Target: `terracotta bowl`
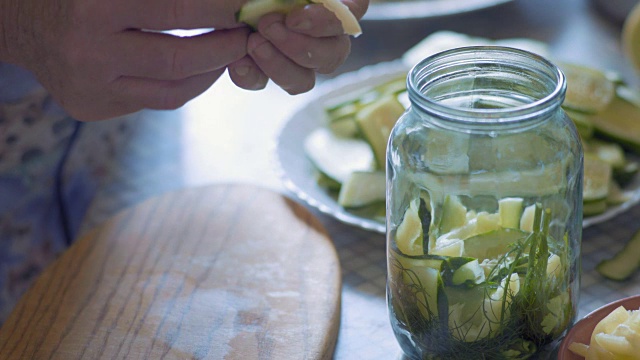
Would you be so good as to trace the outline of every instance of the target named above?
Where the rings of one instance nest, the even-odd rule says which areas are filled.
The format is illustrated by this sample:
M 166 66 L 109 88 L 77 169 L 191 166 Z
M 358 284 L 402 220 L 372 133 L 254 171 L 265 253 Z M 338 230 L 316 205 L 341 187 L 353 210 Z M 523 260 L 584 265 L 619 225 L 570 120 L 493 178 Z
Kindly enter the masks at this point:
M 612 311 L 618 307 L 623 305 L 627 310 L 640 309 L 640 295 L 636 295 L 618 300 L 601 307 L 595 310 L 576 323 L 566 335 L 558 350 L 558 360 L 582 360 L 583 358 L 575 354 L 568 349 L 570 344 L 574 342 L 589 344 L 592 332 L 598 322 L 608 315 Z

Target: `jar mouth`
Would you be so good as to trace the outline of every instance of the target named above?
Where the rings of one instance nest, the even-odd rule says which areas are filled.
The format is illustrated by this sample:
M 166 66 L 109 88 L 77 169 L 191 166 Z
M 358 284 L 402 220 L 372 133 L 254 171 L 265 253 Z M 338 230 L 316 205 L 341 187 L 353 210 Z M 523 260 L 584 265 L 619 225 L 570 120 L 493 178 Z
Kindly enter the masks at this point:
M 496 46 L 471 46 L 449 50 L 430 56 L 414 66 L 408 75 L 407 86 L 412 105 L 442 120 L 474 125 L 504 123 L 518 123 L 543 117 L 547 113 L 555 111 L 564 101 L 566 86 L 565 76 L 559 68 L 543 57 L 527 51 L 508 47 Z

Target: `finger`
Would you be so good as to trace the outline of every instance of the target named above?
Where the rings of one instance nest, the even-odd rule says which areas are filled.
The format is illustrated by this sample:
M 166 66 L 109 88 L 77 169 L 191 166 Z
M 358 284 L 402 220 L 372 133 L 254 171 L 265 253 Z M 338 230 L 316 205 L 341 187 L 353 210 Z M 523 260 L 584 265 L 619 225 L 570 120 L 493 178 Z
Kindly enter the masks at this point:
M 182 38 L 166 34 L 131 30 L 118 33 L 111 36 L 114 50 L 109 54 L 114 68 L 118 75 L 165 80 L 178 80 L 222 68 L 246 55 L 246 45 L 249 31 L 245 29 L 236 29 L 232 30 L 217 30 L 197 36 Z
M 270 14 L 263 17 L 258 25 L 259 32 L 286 56 L 293 60 L 295 63 L 303 67 L 316 70 L 321 73 L 330 73 L 337 69 L 346 59 L 350 51 L 350 40 L 348 36 L 344 35 L 316 38 L 291 31 L 283 24 L 284 16 L 277 14 Z
M 224 29 L 237 26 L 235 15 L 247 0 L 228 0 L 224 1 L 206 0 L 116 0 L 112 1 L 103 1 L 105 9 L 119 9 L 117 16 L 126 15 L 120 20 L 125 28 L 131 28 L 153 30 L 192 29 L 207 28 L 213 28 Z
M 160 110 L 166 110 L 177 109 L 206 90 L 224 73 L 225 69 L 219 69 L 206 73 L 197 75 L 184 79 L 171 81 L 169 80 L 159 80 L 130 77 L 122 77 L 114 81 L 112 85 L 112 89 L 115 94 L 114 98 L 124 99 L 130 104 L 144 108 Z
M 231 79 L 237 86 L 247 90 L 260 90 L 264 88 L 268 82 L 268 78 L 262 71 L 250 56 L 247 56 L 234 62 L 228 66 L 229 75 Z
M 341 23 L 335 15 L 321 4 L 311 4 L 304 7 L 295 9 L 287 15 L 286 20 L 287 27 L 297 32 L 316 37 L 322 37 L 344 35 L 344 30 Z M 358 0 L 343 0 L 343 3 L 348 6 L 352 13 L 359 19 L 364 15 L 367 9 L 368 1 Z
M 290 94 L 295 95 L 311 90 L 315 84 L 315 72 L 311 70 L 298 65 L 285 56 L 266 39 L 258 33 L 254 33 L 249 36 L 248 45 L 248 51 L 250 55 L 266 76 Z

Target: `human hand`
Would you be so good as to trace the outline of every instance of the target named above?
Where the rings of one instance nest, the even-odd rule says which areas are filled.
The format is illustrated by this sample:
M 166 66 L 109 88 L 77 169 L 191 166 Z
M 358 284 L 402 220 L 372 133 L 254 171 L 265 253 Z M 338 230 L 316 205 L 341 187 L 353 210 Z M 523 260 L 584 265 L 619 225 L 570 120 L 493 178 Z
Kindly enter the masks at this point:
M 248 41 L 248 55 L 229 65 L 229 74 L 234 83 L 242 88 L 254 90 L 263 88 L 270 79 L 290 94 L 299 94 L 314 88 L 316 73 L 325 74 L 335 71 L 346 59 L 350 52 L 351 44 L 349 36 L 345 35 L 341 23 L 335 15 L 320 4 L 311 4 L 302 8 L 296 9 L 286 15 L 280 14 L 267 14 L 258 21 L 257 32 L 250 34 Z M 342 0 L 359 20 L 368 8 L 369 0 Z
M 227 65 L 244 57 L 246 53 L 249 28 L 236 24 L 234 15 L 244 1 L 189 0 L 122 0 L 100 1 L 74 0 L 0 0 L 0 60 L 18 64 L 32 71 L 43 85 L 69 114 L 80 120 L 97 120 L 127 114 L 144 108 L 159 109 L 175 109 L 205 90 L 221 76 Z M 159 31 L 177 29 L 212 28 L 216 31 L 189 38 L 179 38 Z

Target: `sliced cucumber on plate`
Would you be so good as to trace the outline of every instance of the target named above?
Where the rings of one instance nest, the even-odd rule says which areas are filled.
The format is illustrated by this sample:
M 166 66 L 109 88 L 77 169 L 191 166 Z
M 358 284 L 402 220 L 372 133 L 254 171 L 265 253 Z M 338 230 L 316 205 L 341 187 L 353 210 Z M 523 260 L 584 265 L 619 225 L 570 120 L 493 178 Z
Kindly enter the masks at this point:
M 384 218 L 383 202 L 385 191 L 382 173 L 385 169 L 387 143 L 392 129 L 407 107 L 406 75 L 391 77 L 374 85 L 344 93 L 325 104 L 324 111 L 326 118 L 325 131 L 313 131 L 304 147 L 308 157 L 321 173 L 318 184 L 337 193 L 344 192 L 338 203 L 354 215 L 373 213 L 378 221 Z M 634 198 L 626 187 L 634 182 L 640 169 L 640 164 L 633 157 L 640 155 L 640 93 L 626 84 L 619 74 L 576 64 L 557 62 L 567 77 L 567 94 L 563 107 L 576 126 L 583 145 L 585 156 L 584 174 L 583 213 L 587 217 L 601 214 Z M 510 200 L 502 200 L 501 227 L 531 231 L 532 210 Z M 562 168 L 549 168 L 542 174 L 516 174 L 532 183 L 530 188 L 551 193 L 559 191 L 559 178 L 562 174 Z M 469 142 L 452 139 L 449 147 L 430 151 L 426 160 L 432 164 L 445 164 L 452 168 L 450 152 L 473 154 L 473 150 L 461 148 Z M 494 186 L 494 178 L 475 176 L 471 184 L 473 192 L 482 192 Z M 505 183 L 504 196 L 516 198 L 529 195 L 523 192 L 521 182 Z M 448 220 L 436 219 L 435 225 L 448 229 L 453 224 L 446 224 L 459 216 L 447 217 Z M 459 167 L 462 172 L 472 161 L 458 155 L 461 160 Z M 352 171 L 360 173 L 351 178 Z
M 343 185 L 349 178 L 353 172 L 360 171 L 368 171 L 373 169 L 374 165 L 374 158 L 370 147 L 365 141 L 358 139 L 340 137 L 335 135 L 326 128 L 318 128 L 311 133 L 305 140 L 304 145 L 304 149 L 307 156 L 320 172 Z

